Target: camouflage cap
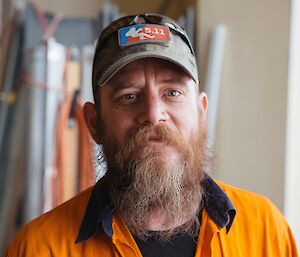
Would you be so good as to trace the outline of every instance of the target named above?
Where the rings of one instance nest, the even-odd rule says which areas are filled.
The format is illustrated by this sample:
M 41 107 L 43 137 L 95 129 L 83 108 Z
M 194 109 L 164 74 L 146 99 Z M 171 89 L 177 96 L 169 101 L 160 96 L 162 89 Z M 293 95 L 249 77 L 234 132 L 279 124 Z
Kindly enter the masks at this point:
M 119 19 L 112 23 L 106 28 L 102 32 L 98 40 L 94 56 L 92 81 L 94 94 L 98 87 L 105 84 L 122 68 L 134 60 L 150 57 L 159 58 L 172 62 L 182 68 L 198 85 L 198 73 L 196 60 L 194 50 L 186 33 L 182 27 L 177 24 L 174 20 L 162 15 L 154 14 L 138 14 L 140 15 L 127 16 Z

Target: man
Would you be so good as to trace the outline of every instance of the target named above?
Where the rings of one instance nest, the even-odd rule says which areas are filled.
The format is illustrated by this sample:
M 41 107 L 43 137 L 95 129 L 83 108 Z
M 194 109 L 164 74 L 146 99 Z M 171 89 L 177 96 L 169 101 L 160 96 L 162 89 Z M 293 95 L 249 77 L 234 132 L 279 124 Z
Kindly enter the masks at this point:
M 193 48 L 184 30 L 168 17 L 152 14 L 142 14 L 122 18 L 109 25 L 100 36 L 95 52 L 92 79 L 95 104 L 87 103 L 84 107 L 85 118 L 91 134 L 95 141 L 103 146 L 107 165 L 106 175 L 92 188 L 88 189 L 69 201 L 29 223 L 9 246 L 6 256 L 207 256 L 253 256 L 257 257 L 276 256 L 298 256 L 294 240 L 288 225 L 282 215 L 270 201 L 263 197 L 212 180 L 205 171 L 208 167 L 206 113 L 208 106 L 207 96 L 199 91 L 197 67 Z

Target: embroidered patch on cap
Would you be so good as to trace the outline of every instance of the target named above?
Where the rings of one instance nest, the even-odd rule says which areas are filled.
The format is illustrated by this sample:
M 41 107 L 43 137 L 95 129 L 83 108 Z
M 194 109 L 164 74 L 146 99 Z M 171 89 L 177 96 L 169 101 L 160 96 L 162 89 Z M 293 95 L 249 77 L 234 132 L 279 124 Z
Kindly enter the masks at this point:
M 143 43 L 148 42 L 157 42 L 166 43 L 170 42 L 170 31 L 168 27 L 166 26 L 159 25 L 153 24 L 139 24 L 121 28 L 118 30 L 119 44 L 121 46 L 127 46 L 127 45 Z

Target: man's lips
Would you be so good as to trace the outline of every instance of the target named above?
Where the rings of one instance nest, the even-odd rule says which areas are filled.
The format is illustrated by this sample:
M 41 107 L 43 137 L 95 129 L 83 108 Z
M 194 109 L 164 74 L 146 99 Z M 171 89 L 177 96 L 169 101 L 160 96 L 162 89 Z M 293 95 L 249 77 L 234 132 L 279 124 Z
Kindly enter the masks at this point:
M 148 141 L 150 141 L 161 142 L 162 140 L 162 138 L 157 136 L 153 136 L 149 137 Z
M 154 137 L 149 137 L 148 140 L 148 145 L 151 146 L 161 146 L 166 144 L 166 143 L 161 137 L 157 136 L 152 136 Z

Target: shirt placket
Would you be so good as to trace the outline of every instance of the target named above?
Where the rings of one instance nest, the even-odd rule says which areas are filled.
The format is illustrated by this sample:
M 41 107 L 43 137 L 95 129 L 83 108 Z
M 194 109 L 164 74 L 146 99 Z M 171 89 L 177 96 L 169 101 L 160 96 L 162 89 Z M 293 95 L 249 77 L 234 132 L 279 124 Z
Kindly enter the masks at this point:
M 113 228 L 113 232 L 112 241 L 119 255 L 119 256 L 126 257 L 142 257 L 142 255 L 134 239 L 129 230 L 122 220 L 118 217 L 113 216 L 113 222 L 112 226 Z
M 200 232 L 197 243 L 197 247 L 195 255 L 195 257 L 217 257 L 222 256 L 220 249 L 220 246 L 215 243 L 218 240 L 215 240 L 218 235 L 219 231 L 220 233 L 220 228 L 210 219 L 206 211 L 204 209 L 203 213 Z

